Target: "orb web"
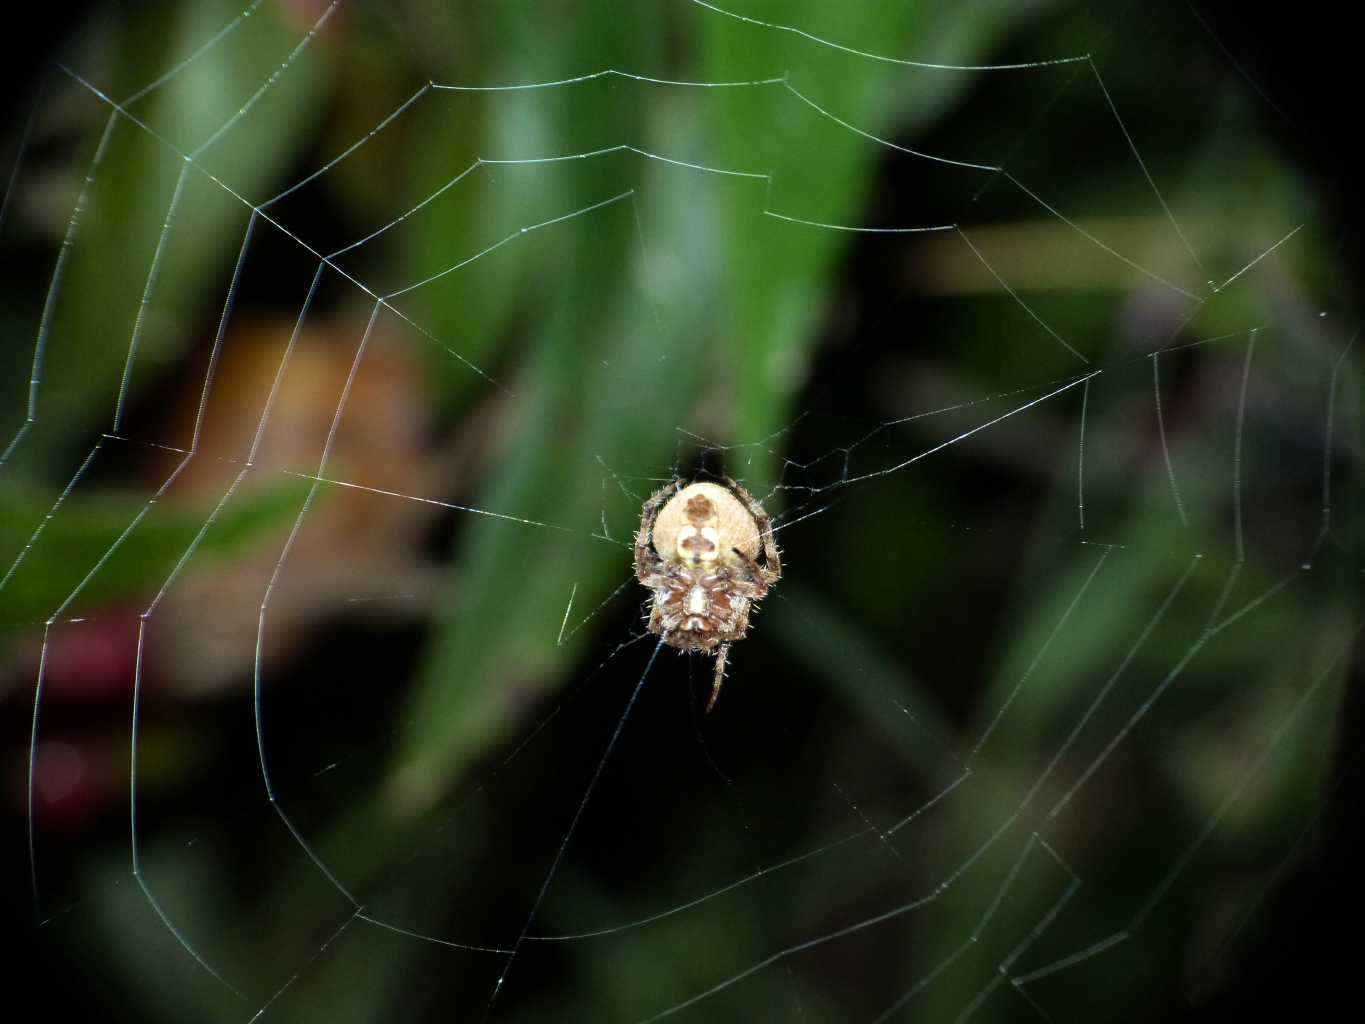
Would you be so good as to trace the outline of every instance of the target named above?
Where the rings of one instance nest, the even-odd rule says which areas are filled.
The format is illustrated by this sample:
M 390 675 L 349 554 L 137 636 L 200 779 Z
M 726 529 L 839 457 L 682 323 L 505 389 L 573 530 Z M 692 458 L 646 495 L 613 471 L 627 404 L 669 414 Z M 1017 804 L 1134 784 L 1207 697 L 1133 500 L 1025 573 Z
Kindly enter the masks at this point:
M 591 5 L 569 29 L 543 4 L 487 11 L 254 2 L 139 13 L 159 31 L 126 61 L 117 37 L 90 28 L 56 59 L 16 140 L 0 226 L 12 273 L 1 463 L 10 901 L 32 913 L 42 963 L 78 964 L 83 997 L 117 1014 L 107 988 L 132 993 L 142 1019 L 388 1019 L 453 1012 L 472 1019 L 1102 1019 L 1213 990 L 1332 798 L 1346 680 L 1359 638 L 1359 351 L 1343 269 L 1290 161 L 1255 128 L 1256 89 L 1198 16 L 1170 17 L 1166 73 L 1130 42 L 1068 7 L 963 14 L 692 1 L 626 14 Z M 707 665 L 660 647 L 644 627 L 629 557 L 642 502 L 667 481 L 738 477 L 772 514 L 787 573 L 733 654 L 725 699 L 706 717 Z

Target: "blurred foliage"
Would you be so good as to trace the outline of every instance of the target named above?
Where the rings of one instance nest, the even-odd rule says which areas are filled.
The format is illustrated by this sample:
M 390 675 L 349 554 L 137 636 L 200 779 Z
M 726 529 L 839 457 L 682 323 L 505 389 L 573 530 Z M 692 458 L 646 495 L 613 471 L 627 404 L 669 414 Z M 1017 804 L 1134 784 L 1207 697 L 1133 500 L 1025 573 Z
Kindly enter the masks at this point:
M 28 672 L 33 631 L 74 593 L 80 612 L 154 594 L 189 549 L 195 574 L 257 557 L 248 618 L 283 579 L 320 577 L 373 539 L 363 507 L 308 555 L 287 546 L 342 489 L 313 475 L 456 505 L 433 533 L 443 582 L 404 658 L 367 649 L 379 615 L 326 623 L 299 665 L 268 663 L 251 697 L 196 711 L 152 703 L 142 747 L 161 814 L 144 832 L 143 865 L 160 905 L 127 883 L 126 818 L 82 859 L 41 848 L 80 909 L 47 940 L 87 962 L 113 957 L 111 985 L 135 992 L 138 1019 L 240 1019 L 243 1006 L 190 962 L 160 908 L 214 967 L 290 1020 L 382 1020 L 477 1011 L 499 974 L 499 957 L 439 946 L 515 939 L 647 654 L 645 640 L 614 661 L 638 606 L 629 552 L 642 498 L 681 472 L 726 469 L 790 517 L 790 568 L 704 733 L 676 701 L 639 710 L 635 768 L 607 771 L 595 851 L 565 861 L 538 919 L 609 930 L 861 828 L 866 834 L 716 902 L 601 939 L 528 939 L 513 968 L 516 1019 L 628 1019 L 672 1005 L 790 944 L 932 895 L 918 912 L 766 971 L 697 1008 L 693 1020 L 864 1019 L 914 990 L 906 1019 L 1007 1019 L 1021 1006 L 971 1002 L 1068 882 L 1062 860 L 981 845 L 1008 822 L 1041 770 L 1076 803 L 1053 837 L 1091 887 L 1086 915 L 1058 916 L 1051 957 L 1123 930 L 1208 820 L 1224 824 L 1217 851 L 1189 872 L 1202 898 L 1158 916 L 1102 983 L 1060 975 L 1052 998 L 1068 1006 L 1084 985 L 1099 1018 L 1137 1017 L 1229 917 L 1221 879 L 1237 873 L 1238 908 L 1253 901 L 1328 785 L 1359 592 L 1354 467 L 1359 458 L 1359 369 L 1316 310 L 1352 301 L 1312 189 L 1246 111 L 1245 84 L 1211 86 L 1190 38 L 1165 39 L 1168 73 L 1086 4 L 828 4 L 799 0 L 733 6 L 877 53 L 929 55 L 968 64 L 1091 52 L 1147 163 L 1137 166 L 1086 63 L 1001 76 L 907 69 L 687 4 L 295 3 L 219 3 L 111 7 L 79 32 L 64 60 L 127 113 L 54 71 L 20 241 L 43 256 L 18 266 L 3 301 L 5 408 L 24 409 L 34 329 L 49 340 L 36 420 L 3 473 L 0 552 L 21 551 L 100 436 L 100 459 L 60 506 L 0 601 L 10 651 Z M 231 346 L 241 305 L 292 323 L 325 252 L 313 315 L 332 316 L 308 382 L 327 399 L 281 428 L 327 441 L 330 457 L 230 499 L 156 488 L 181 454 L 245 468 L 246 450 L 197 451 L 217 340 Z M 1209 300 L 1194 311 L 990 175 L 956 166 L 942 179 L 822 116 L 788 86 L 874 138 L 1006 167 L 1143 267 L 1168 268 Z M 360 401 L 427 425 L 449 478 L 394 462 L 353 479 L 343 437 Z M 1340 424 L 1337 531 L 1319 534 L 1323 384 L 1331 370 Z M 1019 296 L 1102 374 L 992 432 L 968 433 L 1077 374 L 1078 364 L 1019 306 Z M 950 232 L 907 242 L 789 222 L 768 212 L 826 225 L 963 224 L 989 267 Z M 1153 707 L 1149 732 L 1114 756 L 1120 781 L 1100 787 L 1059 756 L 1078 745 L 1088 765 Z M 782 80 L 739 89 L 687 88 L 607 76 L 542 90 L 491 92 L 431 88 L 555 82 L 608 70 L 686 82 Z M 1142 171 L 1152 171 L 1207 266 L 1188 267 Z M 1306 220 L 1296 243 L 1235 289 L 1207 290 Z M 419 369 L 365 397 L 350 393 L 382 356 Z M 1089 532 L 1078 531 L 1077 432 L 1086 430 Z M 1264 326 L 1245 408 L 1236 391 L 1253 325 Z M 125 432 L 165 447 L 106 464 Z M 681 691 L 682 661 L 661 656 L 652 685 Z M 910 985 L 960 955 L 969 933 L 974 947 L 920 997 Z M 1247 630 L 1221 623 L 1279 585 Z M 126 757 L 126 709 L 118 707 L 109 757 Z M 884 472 L 948 442 L 954 458 Z M 1167 399 L 1161 437 L 1150 423 L 1154 377 Z M 186 730 L 214 753 L 211 771 L 187 752 Z M 54 253 L 61 273 L 47 313 L 41 300 Z M 1233 500 L 1249 511 L 1244 536 L 1228 530 Z M 242 645 L 243 685 L 266 655 Z M 267 762 L 287 794 L 260 798 Z M 1170 342 L 1213 339 L 1196 350 L 1150 355 Z M 935 802 L 964 773 L 971 796 Z M 978 948 L 971 926 L 1004 907 Z M 223 845 L 189 857 L 202 832 Z M 980 881 L 949 887 L 965 864 Z
M 36 522 L 44 527 L 20 561 L 16 561 L 6 587 L 0 591 L 0 613 L 7 624 L 39 624 L 60 609 L 71 615 L 140 593 L 155 592 L 188 548 L 207 561 L 231 558 L 266 536 L 274 536 L 290 521 L 307 487 L 300 482 L 286 480 L 223 507 L 218 515 L 212 506 L 178 503 L 170 515 L 153 517 L 144 525 L 146 499 L 105 493 L 67 498 L 49 521 L 51 497 L 9 483 L 0 488 L 0 535 L 8 539 L 31 536 Z M 111 563 L 110 570 L 97 572 L 86 586 L 79 586 L 93 567 Z M 79 587 L 78 603 L 67 604 L 67 597 Z
M 763 182 L 723 183 L 712 197 L 657 181 L 683 172 L 622 153 L 620 187 L 639 189 L 631 204 L 518 256 L 543 262 L 522 272 L 544 283 L 546 316 L 526 337 L 527 359 L 518 369 L 528 392 L 477 506 L 550 522 L 591 524 L 602 503 L 601 474 L 565 454 L 589 452 L 607 466 L 659 487 L 677 454 L 676 425 L 702 418 L 727 438 L 766 438 L 790 422 L 825 308 L 821 294 L 851 236 L 798 227 L 761 215 Z M 523 724 L 518 708 L 563 682 L 570 665 L 556 641 L 571 588 L 584 609 L 598 605 L 622 577 L 622 552 L 605 544 L 569 560 L 563 538 L 550 530 L 528 535 L 480 521 L 466 532 L 459 554 L 461 588 L 412 699 L 414 724 L 398 762 L 398 799 L 422 807 Z M 831 136 L 818 148 L 802 144 L 810 122 L 792 115 L 793 98 L 776 86 L 712 119 L 689 112 L 674 90 L 660 87 L 604 109 L 601 89 L 572 90 L 515 121 L 518 137 L 500 137 L 502 121 L 475 117 L 486 132 L 432 133 L 458 140 L 458 155 L 432 150 L 427 132 L 412 133 L 413 146 L 448 169 L 534 139 L 550 152 L 574 152 L 625 142 L 669 157 L 715 165 L 717 154 L 742 156 L 744 171 L 774 175 L 768 201 L 809 219 L 855 223 L 869 196 L 877 152 L 852 133 Z M 570 30 L 551 36 L 510 6 L 483 31 L 511 43 L 460 69 L 463 82 L 551 80 L 595 70 L 659 68 L 673 19 L 664 7 L 585 4 Z M 895 69 L 871 63 L 821 65 L 802 82 L 874 134 L 908 122 L 922 126 L 947 108 L 953 92 L 944 88 L 887 101 Z M 790 64 L 790 40 L 716 19 L 702 20 L 682 62 L 665 75 L 685 81 L 757 81 Z M 432 314 L 480 363 L 514 304 L 525 299 L 498 280 L 488 287 L 451 290 Z M 860 38 L 915 39 L 931 19 L 922 4 L 865 5 L 847 13 L 842 29 Z M 1010 16 L 986 19 L 967 11 L 933 14 L 934 28 L 971 56 L 1009 29 Z M 604 198 L 617 167 L 551 175 L 561 209 L 579 209 Z M 777 479 L 772 457 L 761 454 L 744 465 L 745 476 L 759 489 Z M 686 277 L 658 267 L 645 239 L 681 240 L 664 258 L 687 265 Z M 782 21 L 803 23 L 820 4 L 795 1 L 764 12 Z M 426 221 L 443 238 L 469 236 L 469 224 Z M 596 146 L 576 145 L 579 125 L 591 126 Z M 416 251 L 440 247 L 440 238 L 424 234 Z

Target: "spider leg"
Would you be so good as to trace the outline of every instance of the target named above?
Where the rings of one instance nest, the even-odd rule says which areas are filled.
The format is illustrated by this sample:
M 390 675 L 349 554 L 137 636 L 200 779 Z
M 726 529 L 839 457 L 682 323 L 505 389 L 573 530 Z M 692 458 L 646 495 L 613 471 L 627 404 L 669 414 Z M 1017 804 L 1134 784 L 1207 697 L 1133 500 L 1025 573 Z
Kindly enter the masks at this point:
M 643 581 L 657 566 L 660 560 L 657 554 L 652 547 L 652 532 L 659 508 L 683 486 L 682 479 L 676 479 L 651 496 L 643 507 L 641 525 L 635 539 L 635 570 L 637 577 Z
M 779 551 L 773 535 L 771 520 L 757 500 L 749 491 L 731 477 L 723 476 L 725 483 L 743 502 L 758 527 L 763 548 L 765 565 L 759 567 L 753 559 L 746 559 L 768 586 L 774 584 L 780 579 L 782 572 Z
M 712 693 L 705 709 L 705 713 L 709 714 L 717 701 L 724 679 L 724 672 L 728 656 L 729 646 L 728 642 L 720 645 L 717 652 Z
M 749 600 L 745 600 L 738 612 L 732 625 L 733 634 L 735 639 L 743 638 L 747 631 L 749 620 L 749 614 L 753 603 Z
M 754 600 L 760 599 L 766 596 L 772 584 L 776 582 L 776 576 L 762 565 L 737 548 L 731 548 L 732 552 L 743 562 L 751 577 L 747 582 L 755 589 Z

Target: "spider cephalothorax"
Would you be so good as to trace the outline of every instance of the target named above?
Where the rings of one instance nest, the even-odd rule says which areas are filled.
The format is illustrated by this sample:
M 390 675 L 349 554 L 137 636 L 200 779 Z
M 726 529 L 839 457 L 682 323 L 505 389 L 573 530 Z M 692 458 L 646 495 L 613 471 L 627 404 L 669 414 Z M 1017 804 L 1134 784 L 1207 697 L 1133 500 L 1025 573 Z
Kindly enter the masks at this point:
M 706 711 L 714 705 L 722 684 L 729 645 L 744 636 L 753 607 L 781 577 L 781 564 L 770 521 L 757 499 L 728 476 L 724 486 L 707 482 L 684 483 L 679 479 L 660 490 L 645 503 L 635 547 L 635 571 L 640 582 L 654 593 L 647 627 L 669 645 L 691 652 L 715 653 L 717 658 L 712 692 Z

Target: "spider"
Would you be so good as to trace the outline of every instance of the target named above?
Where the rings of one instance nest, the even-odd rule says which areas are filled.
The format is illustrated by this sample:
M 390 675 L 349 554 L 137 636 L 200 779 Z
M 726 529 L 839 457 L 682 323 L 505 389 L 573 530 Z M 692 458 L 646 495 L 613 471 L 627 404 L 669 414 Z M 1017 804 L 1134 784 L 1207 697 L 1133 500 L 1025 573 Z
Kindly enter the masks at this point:
M 709 714 L 720 693 L 730 644 L 744 637 L 752 608 L 781 577 L 781 564 L 769 517 L 756 499 L 732 478 L 724 477 L 724 487 L 714 483 L 674 481 L 646 500 L 635 545 L 635 575 L 653 594 L 647 628 L 668 644 L 687 652 L 714 653 L 716 657 L 712 692 L 705 711 Z M 764 562 L 757 561 L 761 549 Z

